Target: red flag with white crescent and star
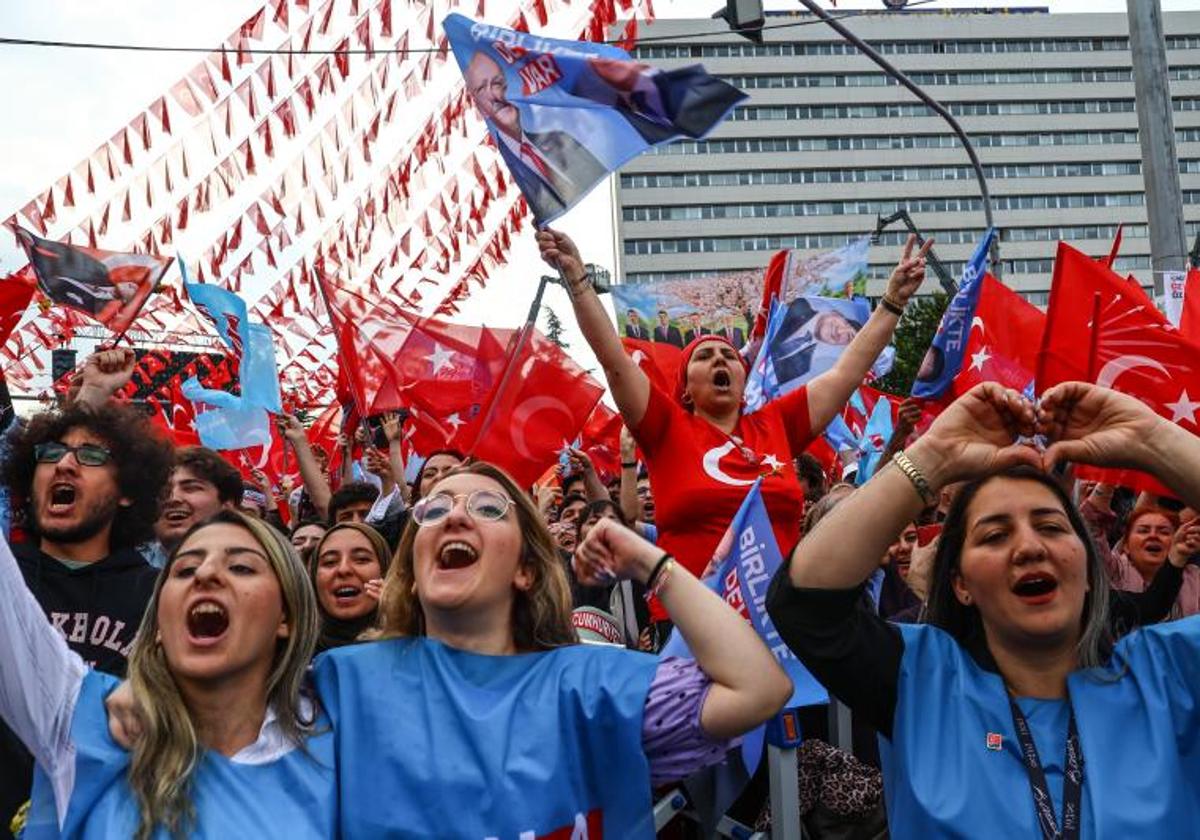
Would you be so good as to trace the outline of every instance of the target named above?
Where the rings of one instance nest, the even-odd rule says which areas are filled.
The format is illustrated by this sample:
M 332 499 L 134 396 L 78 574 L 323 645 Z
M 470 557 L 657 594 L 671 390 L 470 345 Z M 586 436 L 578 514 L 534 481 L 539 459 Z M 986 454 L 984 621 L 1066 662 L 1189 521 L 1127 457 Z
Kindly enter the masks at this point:
M 489 426 L 483 430 L 469 453 L 478 458 L 489 461 L 506 469 L 521 486 L 531 486 L 551 463 L 556 461 L 561 450 L 575 439 L 604 392 L 604 388 L 575 362 L 568 354 L 534 329 L 512 361 L 513 373 L 503 389 L 492 395 L 496 403 Z M 491 408 L 490 404 L 483 412 L 486 417 Z
M 1190 341 L 1157 309 L 1141 287 L 1065 243 L 1059 243 L 1037 377 L 1038 393 L 1063 381 L 1090 381 L 1137 397 L 1161 415 L 1194 434 L 1200 433 L 1197 413 L 1200 409 L 1200 345 Z M 1149 477 L 1128 471 L 1107 471 L 1104 480 L 1171 495 Z M 1080 468 L 1080 476 L 1093 472 L 1088 468 Z
M 682 357 L 681 349 L 664 342 L 654 342 L 646 340 L 623 337 L 621 341 L 626 352 L 660 390 L 669 394 L 674 392 L 677 373 Z
M 968 338 L 963 365 L 951 386 L 951 397 L 956 398 L 981 382 L 992 381 L 1023 392 L 1034 378 L 1046 317 L 1038 308 L 987 273 L 984 278 Z

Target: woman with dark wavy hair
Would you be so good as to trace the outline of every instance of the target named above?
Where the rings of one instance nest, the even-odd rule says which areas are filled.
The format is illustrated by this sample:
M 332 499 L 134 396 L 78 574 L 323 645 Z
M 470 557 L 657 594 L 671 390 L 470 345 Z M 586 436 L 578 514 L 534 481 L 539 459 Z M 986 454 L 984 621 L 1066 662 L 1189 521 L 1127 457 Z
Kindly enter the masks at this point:
M 1114 644 L 1112 599 L 1104 564 L 1079 513 L 1056 480 L 1042 471 L 1065 461 L 1149 471 L 1191 505 L 1200 500 L 1200 440 L 1131 397 L 1088 384 L 1068 383 L 1047 390 L 1037 410 L 1018 393 L 986 382 L 954 402 L 917 442 L 837 507 L 804 539 L 771 586 L 769 609 L 780 635 L 826 686 L 879 731 L 889 821 L 893 837 L 1113 837 L 1189 835 L 1200 817 L 1200 618 L 1139 629 Z M 934 562 L 926 625 L 891 625 L 858 605 L 861 585 L 896 534 L 950 482 L 966 482 L 948 512 Z M 1044 453 L 1017 441 L 1036 432 L 1053 442 Z
M 694 652 L 696 662 L 664 661 L 622 649 L 579 645 L 571 622 L 569 590 L 559 554 L 533 503 L 505 472 L 485 462 L 463 465 L 431 485 L 417 506 L 384 582 L 378 641 L 327 651 L 314 664 L 316 683 L 333 724 L 339 765 L 341 835 L 372 838 L 394 832 L 433 837 L 515 837 L 573 833 L 625 838 L 654 837 L 650 781 L 680 778 L 723 757 L 729 741 L 777 712 L 791 691 L 789 681 L 748 623 L 665 553 L 609 519 L 598 520 L 576 554 L 576 570 L 586 584 L 635 577 L 658 593 Z

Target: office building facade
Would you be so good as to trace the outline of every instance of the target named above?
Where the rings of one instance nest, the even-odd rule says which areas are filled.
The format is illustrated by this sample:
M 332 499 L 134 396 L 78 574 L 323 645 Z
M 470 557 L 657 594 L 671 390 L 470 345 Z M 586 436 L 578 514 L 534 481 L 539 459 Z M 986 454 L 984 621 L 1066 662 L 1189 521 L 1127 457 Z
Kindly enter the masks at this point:
M 754 44 L 707 20 L 661 20 L 642 30 L 637 56 L 664 68 L 700 63 L 750 96 L 706 141 L 679 141 L 633 161 L 618 174 L 617 195 L 622 280 L 631 283 L 761 268 L 778 248 L 823 251 L 875 230 L 877 217 L 905 208 L 922 232 L 937 239 L 937 254 L 956 276 L 985 226 L 979 187 L 965 151 L 946 123 L 826 26 L 807 15 L 768 15 L 764 44 Z M 1120 267 L 1150 286 L 1149 244 L 1127 24 L 1124 14 L 1051 14 L 1036 8 L 1002 12 L 881 12 L 852 16 L 846 23 L 950 110 L 970 135 L 985 168 L 1000 236 L 1003 280 L 1037 303 L 1045 303 L 1056 244 L 1061 238 L 1095 254 L 1107 253 L 1119 224 L 1125 225 Z M 1200 11 L 1165 14 L 1171 94 L 1189 246 L 1200 228 Z M 871 249 L 869 294 L 878 295 L 906 232 L 897 224 Z

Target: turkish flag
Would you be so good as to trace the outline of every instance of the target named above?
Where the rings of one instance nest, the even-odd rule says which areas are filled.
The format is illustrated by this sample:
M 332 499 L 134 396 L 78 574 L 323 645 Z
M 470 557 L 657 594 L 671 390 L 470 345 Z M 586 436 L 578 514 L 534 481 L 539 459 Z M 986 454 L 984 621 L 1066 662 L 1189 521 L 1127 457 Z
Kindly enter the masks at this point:
M 531 330 L 511 362 L 512 372 L 503 388 L 498 387 L 484 415 L 491 414 L 491 419 L 470 451 L 475 457 L 489 461 L 507 470 L 521 486 L 530 486 L 577 436 L 604 392 L 604 388 L 575 363 L 564 351 L 536 330 Z
M 1200 388 L 1200 345 L 1187 340 L 1152 303 L 1139 284 L 1121 277 L 1065 243 L 1060 243 L 1056 259 L 1037 380 L 1039 392 L 1066 380 L 1089 381 L 1136 396 L 1161 415 L 1195 434 L 1199 432 Z M 1105 471 L 1109 483 L 1122 483 L 1166 495 L 1170 494 L 1150 478 L 1127 470 L 1122 477 L 1113 476 L 1114 471 Z M 1085 467 L 1078 474 L 1093 472 Z
M 21 269 L 0 281 L 0 346 L 5 342 L 19 323 L 31 300 L 37 286 L 36 277 L 31 266 L 27 265 Z
M 654 385 L 667 394 L 673 394 L 680 364 L 682 359 L 682 351 L 673 345 L 663 342 L 654 342 L 626 337 L 621 339 L 625 351 L 638 365 L 649 378 Z
M 963 364 L 950 389 L 950 400 L 964 394 L 980 382 L 991 381 L 1023 392 L 1034 379 L 1046 318 L 1038 308 L 987 273 L 984 278 L 974 317 L 971 324 Z
M 1200 269 L 1189 269 L 1186 279 L 1182 313 L 1179 328 L 1181 333 L 1190 340 L 1200 343 Z
M 591 459 L 598 473 L 610 477 L 618 475 L 620 466 L 620 434 L 623 424 L 621 416 L 602 402 L 598 402 L 581 431 L 581 448 Z

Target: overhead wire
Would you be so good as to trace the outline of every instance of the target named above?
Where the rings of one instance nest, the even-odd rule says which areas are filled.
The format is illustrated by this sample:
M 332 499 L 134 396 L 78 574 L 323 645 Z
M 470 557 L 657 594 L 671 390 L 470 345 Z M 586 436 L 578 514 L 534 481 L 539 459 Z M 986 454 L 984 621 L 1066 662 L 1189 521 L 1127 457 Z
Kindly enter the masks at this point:
M 436 54 L 442 52 L 437 47 L 391 48 L 304 49 L 274 49 L 230 47 L 223 45 L 204 47 L 127 44 L 20 38 L 0 36 L 0 46 L 22 46 L 137 52 L 182 53 L 211 53 L 225 50 L 229 53 L 248 55 L 373 55 L 381 53 L 407 54 Z M 688 44 L 695 39 L 721 37 L 742 33 L 733 29 L 722 29 L 712 31 L 636 38 L 636 44 L 665 43 Z M 825 21 L 815 18 L 786 23 L 766 24 L 753 32 L 761 32 L 815 25 L 823 25 Z M 831 17 L 836 20 L 888 13 L 874 10 L 849 10 Z M 614 39 L 594 43 L 616 45 L 624 43 L 624 39 Z M 909 6 L 924 5 L 936 0 L 913 0 Z

